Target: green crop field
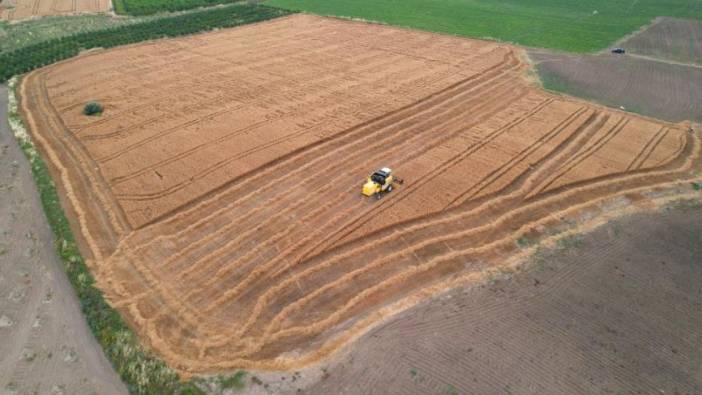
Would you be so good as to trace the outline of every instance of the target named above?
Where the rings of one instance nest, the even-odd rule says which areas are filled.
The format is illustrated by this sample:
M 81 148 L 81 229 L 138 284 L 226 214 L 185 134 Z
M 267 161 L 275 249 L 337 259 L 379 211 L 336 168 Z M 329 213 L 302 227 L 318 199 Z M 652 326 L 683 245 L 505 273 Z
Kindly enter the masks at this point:
M 591 52 L 605 48 L 620 38 L 644 25 L 657 16 L 667 16 L 702 19 L 702 0 L 471 0 L 269 0 L 266 4 L 279 7 L 325 15 L 357 18 L 437 32 L 482 38 L 489 38 L 533 47 L 550 48 L 574 52 Z
M 140 15 L 149 15 L 161 12 L 170 12 L 186 10 L 196 8 L 236 2 L 241 0 L 113 0 L 115 12 L 119 14 Z

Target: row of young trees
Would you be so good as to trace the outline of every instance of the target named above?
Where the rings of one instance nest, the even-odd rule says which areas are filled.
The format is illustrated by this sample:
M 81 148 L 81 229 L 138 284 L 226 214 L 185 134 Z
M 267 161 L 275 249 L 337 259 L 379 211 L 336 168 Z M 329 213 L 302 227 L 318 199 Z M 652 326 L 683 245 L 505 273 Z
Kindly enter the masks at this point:
M 98 31 L 79 33 L 74 35 L 42 42 L 13 51 L 0 53 L 0 83 L 4 82 L 14 75 L 25 73 L 37 68 L 77 55 L 80 51 L 95 48 L 106 48 L 160 38 L 181 36 L 214 29 L 232 27 L 273 18 L 284 15 L 290 12 L 277 8 L 245 4 L 239 4 L 225 7 L 219 7 L 191 13 L 165 17 L 136 24 L 122 26 Z
M 150 15 L 160 12 L 172 12 L 192 9 L 194 8 L 211 6 L 219 4 L 223 4 L 236 2 L 241 0 L 114 0 L 115 11 L 120 14 L 128 14 L 137 16 Z

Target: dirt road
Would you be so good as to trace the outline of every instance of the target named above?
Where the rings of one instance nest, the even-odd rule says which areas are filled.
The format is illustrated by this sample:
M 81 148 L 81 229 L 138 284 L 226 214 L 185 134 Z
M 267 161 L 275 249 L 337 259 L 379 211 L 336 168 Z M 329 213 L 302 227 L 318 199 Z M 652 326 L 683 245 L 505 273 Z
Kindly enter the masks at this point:
M 7 93 L 5 86 L 0 86 L 0 169 L 0 177 L 0 394 L 125 394 L 127 390 L 104 356 L 101 349 L 88 329 L 74 293 L 54 252 L 52 235 L 45 218 L 31 174 L 29 164 L 12 137 L 7 124 Z
M 307 394 L 545 394 L 600 393 L 693 394 L 702 392 L 702 329 L 702 208 L 632 216 L 607 225 L 579 239 L 562 244 L 561 248 L 535 259 L 531 269 L 477 288 L 457 290 L 402 313 L 360 339 L 347 354 L 325 367 L 320 382 L 302 391 Z M 287 379 L 288 391 L 293 394 L 298 389 Z

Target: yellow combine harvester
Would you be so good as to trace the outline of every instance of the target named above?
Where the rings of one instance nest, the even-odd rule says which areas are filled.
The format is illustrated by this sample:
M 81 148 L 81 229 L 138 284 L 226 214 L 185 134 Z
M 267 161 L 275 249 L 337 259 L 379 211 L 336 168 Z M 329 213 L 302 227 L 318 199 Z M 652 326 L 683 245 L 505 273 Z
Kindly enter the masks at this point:
M 366 196 L 376 196 L 377 200 L 381 198 L 383 193 L 390 193 L 393 189 L 393 183 L 403 184 L 403 180 L 392 175 L 392 171 L 390 168 L 384 167 L 370 175 L 363 186 L 362 190 L 362 194 Z

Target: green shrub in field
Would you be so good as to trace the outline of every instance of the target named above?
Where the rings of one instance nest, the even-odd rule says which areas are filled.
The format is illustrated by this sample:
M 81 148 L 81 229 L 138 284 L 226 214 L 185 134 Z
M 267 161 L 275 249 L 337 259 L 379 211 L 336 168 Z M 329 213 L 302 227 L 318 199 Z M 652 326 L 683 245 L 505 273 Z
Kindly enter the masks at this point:
M 24 73 L 51 63 L 77 55 L 80 51 L 93 48 L 106 48 L 160 38 L 181 36 L 221 28 L 232 27 L 274 18 L 291 13 L 287 11 L 272 7 L 241 4 L 230 5 L 183 14 L 148 20 L 143 22 L 96 31 L 85 32 L 41 42 L 14 50 L 0 53 L 0 84 L 13 76 Z
M 93 101 L 86 104 L 84 108 L 83 113 L 88 116 L 98 115 L 102 114 L 103 110 L 103 106 L 99 103 Z

